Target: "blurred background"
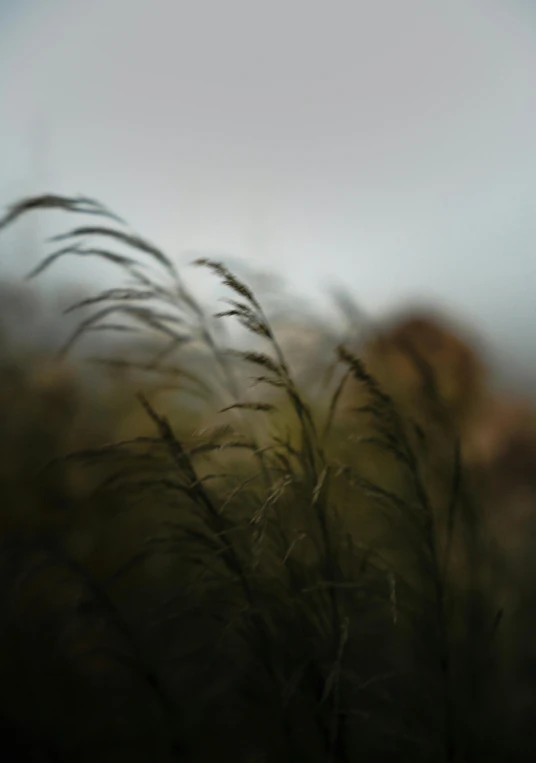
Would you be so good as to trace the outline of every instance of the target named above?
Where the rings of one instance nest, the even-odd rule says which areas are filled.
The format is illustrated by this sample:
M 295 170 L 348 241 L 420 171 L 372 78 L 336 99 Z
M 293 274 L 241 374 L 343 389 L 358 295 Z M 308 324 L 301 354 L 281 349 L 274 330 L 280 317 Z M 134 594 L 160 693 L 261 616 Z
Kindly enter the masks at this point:
M 228 654 L 244 654 L 243 683 L 207 668 L 220 649 L 220 623 L 233 631 L 244 601 L 229 598 L 227 572 L 216 589 L 197 590 L 161 621 L 146 613 L 197 572 L 197 535 L 201 483 L 241 533 L 246 569 L 257 569 L 249 530 L 279 501 L 276 554 L 260 572 L 271 603 L 272 561 L 284 576 L 291 549 L 323 515 L 348 522 L 348 537 L 400 559 L 402 587 L 382 592 L 388 624 L 371 630 L 375 642 L 355 649 L 356 694 L 392 669 L 406 675 L 406 636 L 397 619 L 414 553 L 434 558 L 436 604 L 421 606 L 444 640 L 433 666 L 411 671 L 400 703 L 388 692 L 387 730 L 375 742 L 399 744 L 391 721 L 415 714 L 434 708 L 435 679 L 446 672 L 452 636 L 460 676 L 437 701 L 448 719 L 451 703 L 480 751 L 466 760 L 526 760 L 534 738 L 536 542 L 536 215 L 536 3 L 526 0 L 269 0 L 143 0 L 0 0 L 0 494 L 0 543 L 22 542 L 20 559 L 0 552 L 0 699 L 2 740 L 7 718 L 76 752 L 76 761 L 111 760 L 88 746 L 87 729 L 131 740 L 131 761 L 171 760 L 154 752 L 154 736 L 166 747 L 168 715 L 151 711 L 157 681 L 141 660 L 147 703 L 129 688 L 135 671 L 116 680 L 123 699 L 83 677 L 74 695 L 70 651 L 58 655 L 66 679 L 55 688 L 58 635 L 75 620 L 88 649 L 109 637 L 90 634 L 68 596 L 39 576 L 48 604 L 33 612 L 23 640 L 18 625 L 20 579 L 34 564 L 33 546 L 88 571 L 65 576 L 81 590 L 97 581 L 147 654 L 178 707 L 189 709 L 170 739 L 195 746 L 215 717 L 229 746 L 187 760 L 286 760 L 278 752 L 262 757 L 262 744 L 277 746 L 282 687 L 258 681 L 255 643 L 245 651 L 239 629 Z M 96 198 L 173 258 L 205 310 L 178 291 L 163 258 L 106 232 L 82 236 L 109 247 L 104 256 L 65 258 L 30 283 L 23 278 L 59 245 L 45 240 L 79 225 L 106 222 L 54 209 L 24 214 L 7 227 L 2 214 L 17 200 L 44 193 Z M 252 287 L 268 315 L 297 386 L 288 379 L 253 299 L 241 316 L 254 333 L 227 333 L 227 320 L 210 320 L 223 294 L 249 302 L 247 289 L 221 289 L 227 274 L 190 266 L 198 256 L 222 260 Z M 274 616 L 289 686 L 301 681 L 304 643 L 326 645 L 323 624 L 301 643 L 289 639 L 312 566 L 306 549 L 301 563 L 307 575 L 289 588 L 291 620 Z M 328 722 L 354 714 L 339 710 L 339 672 L 349 627 L 341 623 L 319 676 L 338 691 Z M 394 413 L 353 357 L 354 380 L 339 388 L 334 349 L 339 342 L 360 355 L 402 416 Z M 445 587 L 436 552 L 441 537 L 455 562 L 451 587 L 460 615 L 445 621 Z M 83 366 L 54 355 L 81 320 L 86 329 Z M 328 458 L 317 482 L 316 462 L 325 463 L 295 389 L 310 403 Z M 213 609 L 214 626 L 191 621 L 192 645 L 204 644 L 192 663 L 188 613 Z M 437 538 L 405 524 L 414 512 L 415 496 Z M 247 713 L 229 725 L 235 683 L 247 699 Z M 94 667 L 107 682 L 127 665 L 123 658 Z M 440 755 L 408 756 L 360 753 L 360 759 L 441 760 Z M 322 557 L 340 556 L 340 575 L 351 582 L 354 568 L 324 542 Z M 428 589 L 431 567 L 418 561 L 414 578 Z M 392 504 L 389 523 L 371 498 L 375 492 Z M 314 675 L 312 709 L 328 707 Z M 268 354 L 225 353 L 242 341 Z M 316 571 L 321 591 L 331 587 L 323 560 Z M 200 477 L 182 469 L 182 442 Z M 298 534 L 303 515 L 305 532 L 286 545 L 285 522 Z M 202 564 L 224 556 L 210 541 Z M 158 416 L 167 415 L 181 446 L 170 437 Z M 321 757 L 322 749 L 305 730 L 306 748 Z M 143 551 L 164 539 L 160 561 Z M 238 756 L 242 734 L 258 747 Z M 189 705 L 206 684 L 209 704 Z M 135 395 L 141 388 L 155 408 L 143 409 Z M 110 250 L 136 259 L 124 260 L 110 265 Z M 182 547 L 174 541 L 179 519 L 184 522 Z M 254 680 L 260 718 L 247 688 Z M 335 482 L 356 472 L 357 486 Z M 421 725 L 434 739 L 435 720 Z M 349 544 L 351 565 L 362 556 Z M 348 609 L 361 621 L 356 598 Z M 222 666 L 236 664 L 223 651 Z M 80 311 L 62 313 L 77 301 Z
M 536 190 L 536 6 L 529 0 L 356 0 L 349 2 L 282 2 L 134 0 L 2 0 L 0 7 L 0 206 L 41 191 L 96 196 L 183 264 L 186 275 L 209 297 L 209 280 L 189 273 L 188 262 L 203 253 L 283 277 L 294 293 L 328 312 L 327 286 L 342 284 L 370 316 L 405 305 L 424 305 L 442 309 L 476 329 L 506 376 L 515 368 L 516 382 L 528 390 L 536 373 L 536 356 L 533 343 L 536 225 L 533 207 Z M 27 218 L 2 235 L 0 271 L 4 279 L 18 279 L 43 256 L 42 237 L 57 228 L 54 214 Z M 104 266 L 64 263 L 45 278 L 40 286 L 54 289 L 60 281 L 86 287 L 111 278 Z

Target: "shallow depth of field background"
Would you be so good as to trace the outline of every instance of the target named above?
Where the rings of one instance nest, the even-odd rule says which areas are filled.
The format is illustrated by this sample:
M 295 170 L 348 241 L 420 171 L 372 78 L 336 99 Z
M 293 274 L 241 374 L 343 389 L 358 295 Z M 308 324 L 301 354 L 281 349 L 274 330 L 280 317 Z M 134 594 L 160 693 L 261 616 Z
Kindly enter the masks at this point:
M 536 231 L 532 206 L 536 188 L 536 97 L 533 85 L 536 62 L 536 16 L 532 1 L 425 0 L 337 3 L 273 2 L 267 5 L 239 2 L 174 3 L 121 0 L 4 2 L 0 6 L 1 204 L 23 195 L 48 190 L 69 194 L 81 192 L 104 201 L 186 265 L 198 253 L 243 259 L 256 267 L 282 275 L 301 294 L 326 307 L 325 288 L 332 282 L 346 286 L 365 310 L 376 315 L 402 302 L 421 301 L 446 306 L 483 332 L 508 365 L 514 355 L 524 380 L 535 364 L 531 358 Z M 35 249 L 48 224 L 32 219 L 2 241 L 2 269 L 16 276 L 35 263 Z M 107 271 L 78 265 L 56 277 L 105 281 Z
M 536 195 L 536 11 L 531 2 L 487 0 L 360 0 L 346 4 L 76 0 L 0 2 L 0 615 L 0 730 L 20 760 L 179 761 L 435 761 L 520 760 L 534 754 L 536 537 L 536 228 L 533 206 Z M 112 220 L 77 194 L 96 199 L 127 222 Z M 60 259 L 40 270 L 44 258 L 60 249 Z

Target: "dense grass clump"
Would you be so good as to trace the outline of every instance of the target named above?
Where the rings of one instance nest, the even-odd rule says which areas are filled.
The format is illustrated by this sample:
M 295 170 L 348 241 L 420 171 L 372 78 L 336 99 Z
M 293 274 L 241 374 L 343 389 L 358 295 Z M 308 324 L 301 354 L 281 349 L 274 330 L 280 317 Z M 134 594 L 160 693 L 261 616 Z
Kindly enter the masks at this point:
M 225 309 L 209 317 L 185 286 L 171 258 L 94 201 L 47 196 L 16 203 L 0 222 L 0 230 L 31 210 L 50 209 L 94 216 L 98 223 L 82 225 L 54 238 L 59 247 L 32 271 L 36 276 L 64 257 L 97 257 L 117 267 L 119 283 L 68 308 L 82 318 L 60 352 L 61 363 L 74 374 L 53 405 L 22 378 L 21 363 L 6 362 L 1 387 L 2 439 L 12 454 L 0 463 L 1 514 L 0 559 L 0 708 L 8 744 L 19 747 L 18 760 L 38 749 L 47 760 L 172 761 L 429 761 L 524 760 L 536 747 L 519 703 L 515 717 L 507 708 L 521 691 L 512 657 L 521 631 L 505 608 L 504 596 L 513 586 L 497 585 L 501 569 L 486 519 L 485 492 L 466 462 L 458 425 L 442 386 L 423 356 L 410 347 L 406 354 L 419 382 L 417 395 L 386 388 L 349 344 L 338 344 L 325 368 L 326 386 L 299 384 L 278 335 L 254 292 L 221 263 L 204 258 L 195 264 L 212 272 L 227 289 Z M 68 357 L 75 345 L 97 332 L 134 338 L 89 358 L 100 382 L 77 398 L 78 377 Z M 224 324 L 236 320 L 252 339 L 250 345 L 233 350 Z

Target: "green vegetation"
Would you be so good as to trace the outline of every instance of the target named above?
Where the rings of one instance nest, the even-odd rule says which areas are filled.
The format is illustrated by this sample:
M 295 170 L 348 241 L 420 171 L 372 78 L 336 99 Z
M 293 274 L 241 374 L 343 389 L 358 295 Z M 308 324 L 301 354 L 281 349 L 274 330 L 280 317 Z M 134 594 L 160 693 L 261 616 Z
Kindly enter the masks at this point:
M 21 358 L 5 347 L 1 368 L 0 552 L 0 709 L 7 760 L 293 762 L 527 760 L 536 752 L 536 741 L 521 699 L 530 688 L 531 641 L 535 623 L 528 603 L 536 574 L 528 561 L 512 582 L 487 529 L 485 491 L 465 463 L 457 432 L 425 361 L 414 359 L 423 378 L 421 399 L 412 407 L 385 390 L 355 353 L 340 344 L 326 360 L 324 391 L 295 377 L 278 336 L 255 294 L 220 262 L 199 260 L 227 289 L 226 307 L 215 316 L 207 315 L 185 286 L 172 260 L 93 200 L 46 196 L 15 204 L 0 222 L 0 230 L 33 210 L 63 210 L 97 219 L 54 238 L 59 247 L 32 272 L 35 277 L 65 257 L 99 257 L 117 268 L 118 284 L 71 306 L 82 317 L 57 359 Z M 67 355 L 84 340 L 109 335 L 130 338 L 89 359 L 91 374 Z M 251 346 L 233 351 L 224 325 L 235 320 L 251 335 Z

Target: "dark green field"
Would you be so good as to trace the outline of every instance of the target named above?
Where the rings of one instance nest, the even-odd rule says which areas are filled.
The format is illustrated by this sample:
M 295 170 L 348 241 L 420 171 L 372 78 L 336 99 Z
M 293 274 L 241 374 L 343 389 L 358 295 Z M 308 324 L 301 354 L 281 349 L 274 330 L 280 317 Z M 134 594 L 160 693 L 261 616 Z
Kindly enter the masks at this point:
M 220 262 L 198 262 L 225 286 L 227 301 L 207 312 L 187 290 L 171 259 L 91 200 L 47 196 L 20 202 L 0 222 L 0 231 L 36 210 L 62 210 L 76 225 L 59 236 L 33 275 L 61 266 L 62 257 L 106 259 L 116 270 L 108 289 L 80 300 L 65 317 L 76 328 L 57 353 L 18 344 L 6 330 L 1 336 L 0 405 L 0 721 L 2 729 L 1 761 L 296 763 L 349 763 L 367 761 L 530 761 L 536 757 L 536 538 L 536 484 L 534 442 L 485 468 L 467 458 L 460 417 L 426 359 L 408 351 L 418 378 L 417 394 L 407 396 L 403 378 L 392 372 L 383 385 L 362 360 L 355 335 L 324 331 L 313 354 L 301 367 L 286 349 L 278 319 L 267 316 L 255 293 Z M 233 351 L 226 327 L 231 321 L 245 329 L 239 349 Z

